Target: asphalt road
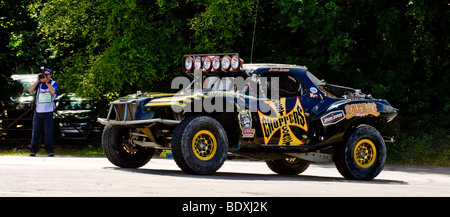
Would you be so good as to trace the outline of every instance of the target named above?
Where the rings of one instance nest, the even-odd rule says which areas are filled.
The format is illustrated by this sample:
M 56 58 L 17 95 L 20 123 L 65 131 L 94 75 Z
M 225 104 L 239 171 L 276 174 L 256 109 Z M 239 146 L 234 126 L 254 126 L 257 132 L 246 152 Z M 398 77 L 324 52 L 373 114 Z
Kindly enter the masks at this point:
M 414 196 L 450 196 L 450 167 L 387 166 L 376 179 L 369 181 L 356 181 L 343 179 L 333 164 L 312 164 L 303 174 L 296 176 L 280 176 L 272 172 L 263 162 L 242 160 L 227 160 L 217 174 L 206 176 L 197 176 L 184 173 L 178 168 L 173 159 L 157 158 L 152 159 L 148 164 L 139 169 L 125 169 L 116 167 L 103 157 L 57 157 L 52 158 L 41 156 L 36 157 L 20 156 L 0 156 L 0 197 L 11 196 L 76 196 L 106 196 L 193 197 L 205 196 L 216 197 L 300 197 L 323 196 L 391 196 L 407 197 Z

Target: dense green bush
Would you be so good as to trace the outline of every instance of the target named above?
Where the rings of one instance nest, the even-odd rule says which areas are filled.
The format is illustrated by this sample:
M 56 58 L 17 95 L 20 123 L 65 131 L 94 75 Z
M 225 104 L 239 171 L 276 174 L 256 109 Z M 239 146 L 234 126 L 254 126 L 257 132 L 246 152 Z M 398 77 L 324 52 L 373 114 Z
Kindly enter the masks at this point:
M 239 52 L 246 62 L 250 62 L 255 17 L 256 25 L 253 62 L 278 62 L 305 65 L 316 75 L 332 83 L 354 87 L 371 94 L 376 98 L 384 98 L 400 110 L 401 135 L 394 146 L 390 147 L 389 162 L 440 164 L 448 165 L 450 95 L 447 90 L 450 85 L 449 61 L 450 57 L 450 6 L 446 0 L 400 0 L 396 1 L 380 0 L 278 0 L 274 1 L 262 0 L 184 0 L 180 1 L 144 0 L 117 1 L 111 0 L 38 0 L 34 1 L 4 0 L 0 4 L 1 49 L 0 62 L 5 66 L 17 69 L 22 66 L 44 63 L 55 71 L 55 77 L 61 85 L 62 90 L 105 100 L 110 100 L 137 90 L 150 91 L 167 91 L 172 78 L 180 74 L 182 54 L 190 53 Z M 0 81 L 1 86 L 12 71 L 2 70 L 3 77 Z
M 404 133 L 400 134 L 396 143 L 392 144 L 387 143 L 387 150 L 388 154 L 387 161 L 388 164 L 398 164 L 421 165 L 429 165 L 450 166 L 450 136 L 443 129 L 442 131 L 429 134 L 425 134 L 419 137 L 411 136 Z

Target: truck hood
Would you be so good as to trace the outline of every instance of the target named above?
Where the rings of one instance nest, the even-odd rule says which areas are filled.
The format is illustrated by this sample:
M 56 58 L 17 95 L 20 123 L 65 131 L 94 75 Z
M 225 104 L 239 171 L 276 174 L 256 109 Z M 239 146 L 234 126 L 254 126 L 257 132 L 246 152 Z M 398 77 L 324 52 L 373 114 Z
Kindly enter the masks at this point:
M 196 93 L 176 94 L 173 94 L 169 96 L 163 96 L 151 99 L 146 105 L 145 103 L 145 107 L 159 107 L 174 106 L 172 105 L 184 107 L 187 103 L 193 102 L 193 100 L 197 100 L 206 97 L 208 93 L 202 92 L 198 92 Z
M 143 93 L 139 95 L 137 94 L 130 94 L 126 96 L 120 98 L 120 100 L 129 100 L 143 98 L 148 98 L 153 99 L 165 97 L 169 97 L 174 95 L 176 93 L 171 93 L 153 92 L 143 92 Z

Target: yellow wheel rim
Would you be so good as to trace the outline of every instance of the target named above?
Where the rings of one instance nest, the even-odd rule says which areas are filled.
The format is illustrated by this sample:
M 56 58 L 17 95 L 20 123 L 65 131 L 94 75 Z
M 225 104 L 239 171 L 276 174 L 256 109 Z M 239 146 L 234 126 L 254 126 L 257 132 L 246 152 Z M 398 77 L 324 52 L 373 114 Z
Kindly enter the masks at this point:
M 286 162 L 291 164 L 295 164 L 301 161 L 300 160 L 299 158 L 285 158 L 285 160 Z
M 357 165 L 362 168 L 368 168 L 374 164 L 376 157 L 376 148 L 374 144 L 371 140 L 367 139 L 361 139 L 356 145 L 354 151 L 354 159 Z
M 205 161 L 209 160 L 214 157 L 215 154 L 217 149 L 217 143 L 215 137 L 210 131 L 206 130 L 202 130 L 198 132 L 197 132 L 194 137 L 192 141 L 192 148 L 194 153 L 197 158 L 203 161 Z

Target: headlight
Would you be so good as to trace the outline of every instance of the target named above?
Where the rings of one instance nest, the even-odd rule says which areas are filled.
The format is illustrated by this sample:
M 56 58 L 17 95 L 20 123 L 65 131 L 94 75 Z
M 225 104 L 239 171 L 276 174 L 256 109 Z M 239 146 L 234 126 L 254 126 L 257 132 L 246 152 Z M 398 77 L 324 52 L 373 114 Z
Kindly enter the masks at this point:
M 212 65 L 212 61 L 210 57 L 208 56 L 206 57 L 204 57 L 203 64 L 203 68 L 207 71 L 209 71 L 211 69 Z
M 234 70 L 238 70 L 240 65 L 240 59 L 238 55 L 233 55 L 231 59 L 231 68 Z
M 224 71 L 229 70 L 231 63 L 231 59 L 228 55 L 224 55 L 226 56 L 223 56 L 221 62 L 222 68 Z
M 193 65 L 193 61 L 192 57 L 187 57 L 185 60 L 185 67 L 186 71 L 190 71 L 191 70 Z
M 196 70 L 201 69 L 202 65 L 202 61 L 201 57 L 197 56 L 196 56 L 194 60 L 194 67 Z
M 220 68 L 220 63 L 221 61 L 219 56 L 215 56 L 212 61 L 212 64 L 213 70 L 218 71 Z

